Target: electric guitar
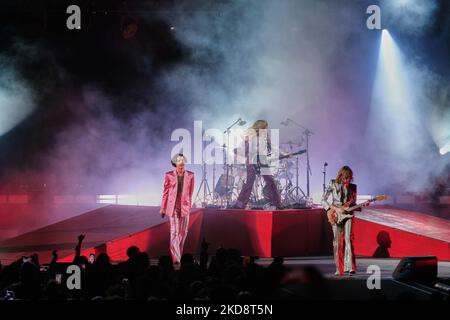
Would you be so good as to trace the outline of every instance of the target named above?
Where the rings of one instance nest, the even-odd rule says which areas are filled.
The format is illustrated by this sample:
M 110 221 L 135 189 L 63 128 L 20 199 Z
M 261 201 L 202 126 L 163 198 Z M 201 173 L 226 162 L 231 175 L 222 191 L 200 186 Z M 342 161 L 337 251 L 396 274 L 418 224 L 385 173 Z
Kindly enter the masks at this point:
M 337 212 L 333 209 L 329 209 L 327 212 L 327 216 L 329 223 L 333 225 L 342 223 L 345 219 L 353 217 L 353 216 L 354 215 L 349 213 L 357 209 L 365 206 L 372 202 L 384 200 L 388 197 L 384 195 L 381 195 L 368 200 L 362 203 L 357 205 L 351 206 L 351 203 L 354 201 L 352 200 L 339 207 L 343 208 L 345 212 L 349 212 L 342 214 Z
M 255 169 L 258 174 L 260 173 L 262 167 L 269 167 L 271 166 L 271 162 L 275 161 L 277 161 L 270 158 L 270 154 L 269 156 L 268 154 L 269 160 L 262 162 L 261 159 L 264 156 L 259 155 L 259 160 L 254 166 Z M 298 155 L 305 153 L 306 153 L 307 149 L 303 149 L 292 153 L 291 153 L 280 155 L 277 160 L 281 160 L 285 159 Z M 264 158 L 265 159 L 266 159 L 265 155 Z

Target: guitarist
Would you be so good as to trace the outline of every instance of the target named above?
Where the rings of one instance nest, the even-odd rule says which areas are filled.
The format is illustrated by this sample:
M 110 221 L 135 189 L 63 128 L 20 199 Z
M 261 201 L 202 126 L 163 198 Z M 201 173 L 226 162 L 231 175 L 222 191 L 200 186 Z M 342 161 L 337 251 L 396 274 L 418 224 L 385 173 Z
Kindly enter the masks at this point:
M 246 164 L 247 174 L 246 181 L 243 186 L 236 202 L 233 208 L 240 209 L 245 208 L 250 198 L 254 182 L 256 181 L 257 168 L 249 158 L 249 141 L 253 139 L 259 141 L 258 137 L 260 133 L 260 130 L 267 130 L 268 126 L 268 122 L 265 120 L 257 120 L 249 129 L 245 137 L 245 144 Z M 274 175 L 262 174 L 263 178 L 268 189 L 268 195 L 271 202 L 278 210 L 283 209 L 281 203 L 281 197 L 273 176 Z M 270 141 L 267 141 L 265 146 L 258 146 L 258 150 L 262 150 L 259 148 L 267 148 L 269 154 L 271 148 Z M 259 152 L 257 155 L 257 166 L 259 163 Z M 253 144 L 254 147 L 257 144 Z
M 357 185 L 352 183 L 353 179 L 353 173 L 350 167 L 344 165 L 339 171 L 335 180 L 331 180 L 322 197 L 322 205 L 329 215 L 335 212 L 339 214 L 352 214 L 346 211 L 341 207 L 349 207 L 356 204 L 357 194 Z M 333 237 L 333 250 L 336 267 L 336 276 L 346 273 L 353 274 L 356 272 L 356 265 L 353 247 L 353 241 L 354 237 L 352 229 L 353 217 L 349 217 L 339 223 L 332 223 Z M 362 211 L 359 208 L 354 211 Z M 329 200 L 331 195 L 331 203 Z

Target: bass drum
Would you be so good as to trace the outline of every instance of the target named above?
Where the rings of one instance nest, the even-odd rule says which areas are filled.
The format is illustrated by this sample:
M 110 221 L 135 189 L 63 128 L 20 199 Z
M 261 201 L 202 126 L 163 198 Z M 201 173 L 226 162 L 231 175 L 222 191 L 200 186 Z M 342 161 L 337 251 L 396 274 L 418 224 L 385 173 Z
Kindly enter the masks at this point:
M 270 201 L 270 192 L 269 188 L 267 184 L 265 184 L 262 191 L 263 197 L 265 201 Z M 281 195 L 282 187 L 282 186 L 280 182 L 279 181 L 275 179 L 275 183 L 278 191 Z
M 222 197 L 226 196 L 227 190 L 226 186 L 227 184 L 226 174 L 222 174 L 219 178 L 219 179 L 215 187 L 214 192 L 221 197 Z M 228 178 L 228 195 L 229 197 L 232 193 L 235 180 L 234 176 L 229 175 Z

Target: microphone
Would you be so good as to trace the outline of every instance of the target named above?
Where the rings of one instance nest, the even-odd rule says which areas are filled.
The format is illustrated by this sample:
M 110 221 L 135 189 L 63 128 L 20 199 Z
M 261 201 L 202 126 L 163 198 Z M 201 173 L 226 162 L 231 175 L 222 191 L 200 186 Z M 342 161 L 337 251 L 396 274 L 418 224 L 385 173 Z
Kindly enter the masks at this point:
M 324 167 L 328 166 L 328 163 L 326 161 L 324 164 Z
M 236 125 L 242 126 L 246 124 L 246 121 L 242 120 L 242 118 L 238 118 L 235 122 L 232 122 L 234 123 L 223 132 L 225 133 L 229 133 L 232 127 L 234 127 Z
M 286 119 L 286 120 L 281 122 L 280 124 L 284 126 L 288 126 L 289 120 L 291 119 Z

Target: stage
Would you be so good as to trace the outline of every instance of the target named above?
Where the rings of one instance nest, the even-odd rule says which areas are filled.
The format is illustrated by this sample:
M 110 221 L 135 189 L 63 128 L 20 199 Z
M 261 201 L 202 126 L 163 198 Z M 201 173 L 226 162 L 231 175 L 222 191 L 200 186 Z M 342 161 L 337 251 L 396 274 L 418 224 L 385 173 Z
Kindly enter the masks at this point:
M 0 83 L 0 299 L 25 299 L 31 296 L 45 300 L 110 299 L 221 300 L 265 300 L 271 297 L 308 299 L 320 296 L 322 275 L 333 284 L 333 297 L 373 299 L 366 287 L 368 266 L 379 266 L 389 300 L 402 293 L 391 274 L 402 260 L 402 273 L 412 277 L 434 271 L 438 259 L 441 277 L 450 277 L 450 14 L 450 0 L 356 1 L 228 1 L 164 1 L 160 0 L 108 1 L 1 1 Z M 312 273 L 296 282 L 307 291 L 284 295 L 284 266 Z M 324 207 L 349 213 L 351 221 L 340 228 L 329 224 Z M 357 275 L 334 277 L 335 269 L 354 271 L 357 258 Z M 68 266 L 74 270 L 73 285 L 66 281 Z M 284 259 L 284 265 L 275 263 L 269 269 L 253 265 L 253 260 L 265 266 Z M 450 292 L 450 286 L 437 289 Z
M 41 263 L 49 263 L 52 250 L 58 250 L 60 262 L 70 262 L 73 256 L 78 234 L 87 234 L 81 254 L 107 252 L 113 261 L 126 261 L 126 249 L 132 245 L 136 245 L 153 259 L 169 254 L 169 225 L 168 218 L 161 219 L 158 211 L 160 207 L 108 205 L 10 238 L 0 242 L 0 259 L 3 264 L 8 264 L 24 255 L 38 252 Z M 198 255 L 201 249 L 201 242 L 204 238 L 209 245 L 208 253 L 212 255 L 218 247 L 238 248 L 243 256 L 257 256 L 262 258 L 279 257 L 307 257 L 331 255 L 332 233 L 322 208 L 310 209 L 292 209 L 277 211 L 206 209 L 193 209 L 190 217 L 189 232 L 184 251 Z M 399 209 L 391 206 L 375 205 L 365 209 L 354 219 L 355 251 L 358 257 L 397 258 L 415 255 L 436 255 L 440 261 L 450 261 L 450 221 L 425 214 Z
M 285 266 L 293 271 L 300 270 L 304 267 L 313 266 L 319 270 L 324 277 L 328 280 L 327 284 L 330 297 L 337 300 L 390 300 L 405 299 L 428 300 L 432 299 L 433 290 L 426 287 L 411 283 L 403 283 L 393 279 L 392 274 L 400 260 L 392 258 L 381 259 L 379 258 L 358 258 L 356 262 L 358 272 L 354 275 L 334 276 L 335 268 L 334 261 L 331 256 L 327 257 L 296 257 L 286 258 L 284 262 Z M 368 266 L 376 266 L 380 268 L 380 274 L 381 278 L 379 290 L 369 290 L 367 286 L 367 280 L 373 273 L 368 271 Z M 448 284 L 450 279 L 450 262 L 439 261 L 438 264 L 438 272 L 437 276 L 439 280 Z M 261 265 L 267 266 L 274 260 L 270 258 L 262 258 L 256 262 Z

